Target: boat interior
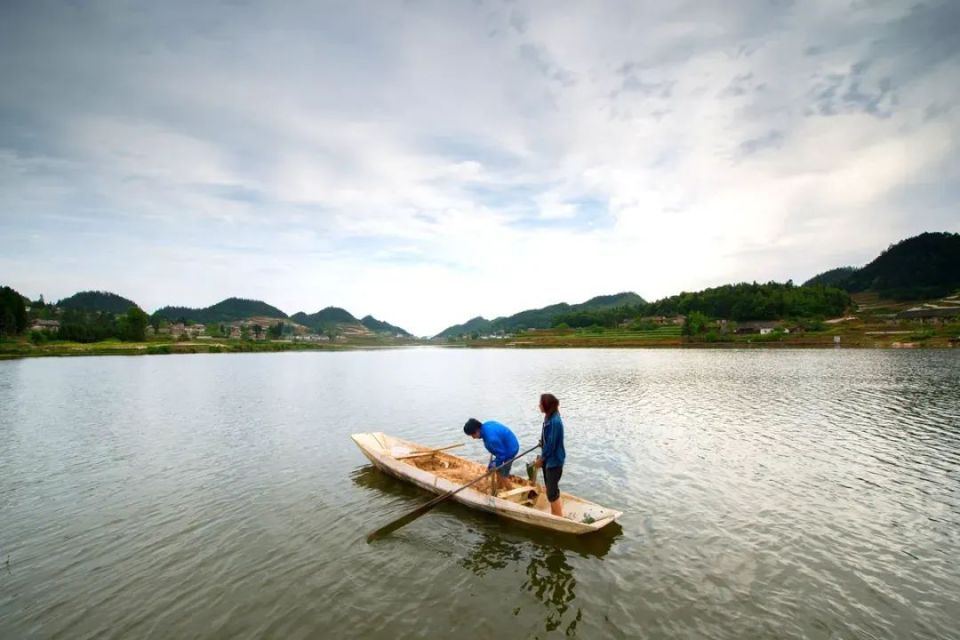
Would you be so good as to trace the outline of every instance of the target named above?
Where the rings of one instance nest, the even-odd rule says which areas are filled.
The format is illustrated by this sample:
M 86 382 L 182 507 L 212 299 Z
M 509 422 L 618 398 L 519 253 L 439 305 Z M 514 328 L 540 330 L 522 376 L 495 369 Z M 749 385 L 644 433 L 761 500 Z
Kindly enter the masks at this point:
M 487 471 L 487 466 L 446 452 L 425 448 L 378 432 L 376 439 L 381 450 L 396 459 L 458 484 L 466 484 Z M 514 487 L 506 488 L 495 479 L 488 477 L 475 484 L 473 489 L 486 494 L 495 493 L 496 497 L 548 514 L 550 509 L 541 475 L 538 470 L 533 480 L 512 474 L 508 478 Z M 561 491 L 563 503 L 564 518 L 578 522 L 591 523 L 619 514 L 614 511 Z M 516 460 L 512 469 L 524 468 L 526 461 Z

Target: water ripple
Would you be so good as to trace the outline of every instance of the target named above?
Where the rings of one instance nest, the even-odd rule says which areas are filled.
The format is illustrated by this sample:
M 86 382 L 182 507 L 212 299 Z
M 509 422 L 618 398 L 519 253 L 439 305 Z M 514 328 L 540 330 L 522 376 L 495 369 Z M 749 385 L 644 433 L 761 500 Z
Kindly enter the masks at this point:
M 736 350 L 724 351 L 485 351 L 415 349 L 374 353 L 222 355 L 0 362 L 0 564 L 0 613 L 0 637 L 88 638 L 433 637 L 467 634 L 479 637 L 951 638 L 959 627 L 960 557 L 960 364 L 953 352 Z M 535 398 L 545 390 L 558 394 L 568 434 L 564 488 L 626 511 L 621 523 L 596 536 L 572 539 L 506 523 L 449 503 L 377 544 L 366 545 L 363 534 L 426 500 L 425 495 L 368 467 L 347 436 L 375 428 L 438 446 L 460 440 L 459 426 L 468 415 L 503 420 L 528 443 L 540 432 Z M 479 444 L 469 443 L 463 455 L 483 460 Z

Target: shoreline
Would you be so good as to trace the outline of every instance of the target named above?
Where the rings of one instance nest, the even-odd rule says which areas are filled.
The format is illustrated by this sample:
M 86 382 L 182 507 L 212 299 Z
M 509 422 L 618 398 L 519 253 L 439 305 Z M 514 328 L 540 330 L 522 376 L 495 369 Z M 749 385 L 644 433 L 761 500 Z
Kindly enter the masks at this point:
M 321 344 L 307 343 L 273 343 L 238 341 L 234 342 L 142 342 L 128 343 L 112 340 L 98 343 L 77 343 L 71 342 L 36 345 L 23 341 L 0 343 L 0 360 L 39 358 L 106 356 L 140 356 L 198 354 L 265 353 L 323 351 L 334 352 L 352 350 L 368 350 L 414 346 L 408 343 L 388 344 L 366 343 Z
M 254 343 L 248 342 L 207 344 L 194 342 L 172 343 L 129 343 L 115 342 L 83 344 L 79 343 L 48 344 L 37 346 L 27 343 L 0 343 L 0 360 L 35 358 L 172 355 L 304 352 L 337 352 L 421 347 L 479 349 L 703 349 L 707 350 L 740 349 L 835 349 L 948 350 L 956 347 L 957 339 L 937 337 L 914 342 L 859 340 L 849 338 L 836 345 L 831 339 L 737 340 L 714 342 L 671 340 L 645 341 L 622 339 L 537 339 L 501 341 L 363 343 L 346 342 L 341 344 Z

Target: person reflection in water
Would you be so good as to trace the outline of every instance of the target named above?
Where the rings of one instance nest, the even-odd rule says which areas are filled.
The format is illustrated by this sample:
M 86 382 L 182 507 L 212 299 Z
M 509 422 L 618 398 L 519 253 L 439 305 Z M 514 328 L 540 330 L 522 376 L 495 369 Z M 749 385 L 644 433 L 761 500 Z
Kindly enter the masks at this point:
M 537 458 L 535 465 L 543 468 L 543 475 L 552 516 L 563 517 L 562 502 L 560 496 L 559 483 L 562 473 L 565 460 L 564 434 L 563 425 L 559 412 L 559 401 L 553 394 L 545 393 L 540 396 L 539 409 L 544 415 L 544 419 L 541 436 L 541 455 Z
M 496 570 L 498 583 L 502 587 L 515 585 L 517 569 L 521 569 L 525 577 L 519 586 L 520 590 L 530 594 L 546 608 L 546 614 L 542 621 L 545 630 L 549 633 L 562 628 L 566 636 L 575 636 L 583 614 L 580 608 L 575 606 L 577 582 L 574 571 L 562 546 L 569 544 L 577 545 L 578 553 L 584 551 L 574 542 L 546 538 L 540 541 L 529 539 L 513 540 L 495 533 L 483 533 L 480 539 L 459 563 L 479 577 Z M 514 615 L 519 615 L 523 606 L 523 600 L 517 600 Z M 609 547 L 610 536 L 605 536 L 608 541 L 604 550 L 589 554 L 602 556 Z M 523 620 L 536 613 L 528 611 Z

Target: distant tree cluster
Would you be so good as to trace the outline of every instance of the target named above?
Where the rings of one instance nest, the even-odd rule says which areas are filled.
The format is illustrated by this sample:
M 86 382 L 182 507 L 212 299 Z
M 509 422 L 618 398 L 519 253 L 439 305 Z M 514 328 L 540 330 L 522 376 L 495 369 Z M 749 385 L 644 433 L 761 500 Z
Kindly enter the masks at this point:
M 25 302 L 23 296 L 9 286 L 0 287 L 0 336 L 14 336 L 23 333 L 27 327 L 28 319 Z
M 57 335 L 58 339 L 67 340 L 84 343 L 101 341 L 113 338 L 132 341 L 141 341 L 145 339 L 145 334 L 150 318 L 145 312 L 137 307 L 130 307 L 125 314 L 116 315 L 108 312 L 89 311 L 78 309 L 65 309 L 60 319 L 60 327 Z
M 280 321 L 269 327 L 267 332 L 269 338 L 274 339 L 278 339 L 282 337 L 284 333 L 284 323 Z
M 644 315 L 686 315 L 694 311 L 698 311 L 710 317 L 734 320 L 778 320 L 788 318 L 800 318 L 820 316 L 826 317 L 840 315 L 851 303 L 851 299 L 845 291 L 832 287 L 821 286 L 799 287 L 788 281 L 784 284 L 773 282 L 764 284 L 752 283 L 742 283 L 706 289 L 695 293 L 683 293 L 652 303 Z
M 554 326 L 565 325 L 569 327 L 614 326 L 631 320 L 640 327 L 639 319 L 644 317 L 700 314 L 704 317 L 734 320 L 777 320 L 791 318 L 829 317 L 842 314 L 851 303 L 849 294 L 839 288 L 822 286 L 798 287 L 791 282 L 783 283 L 770 282 L 765 284 L 743 283 L 712 288 L 697 292 L 686 292 L 649 303 L 644 303 L 594 311 L 581 311 L 557 315 Z M 691 330 L 695 333 L 701 328 L 695 325 Z
M 560 328 L 583 328 L 595 326 L 614 327 L 625 320 L 643 315 L 643 310 L 647 304 L 631 306 L 623 306 L 605 309 L 593 310 L 582 310 L 559 314 L 555 318 L 553 326 Z

